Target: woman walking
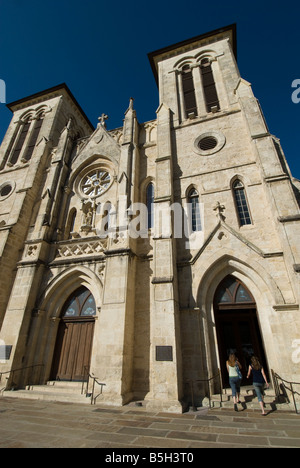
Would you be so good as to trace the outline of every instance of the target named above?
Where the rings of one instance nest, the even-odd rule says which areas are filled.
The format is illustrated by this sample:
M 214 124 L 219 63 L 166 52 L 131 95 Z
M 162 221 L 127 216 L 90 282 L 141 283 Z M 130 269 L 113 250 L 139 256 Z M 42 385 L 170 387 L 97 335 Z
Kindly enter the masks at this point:
M 265 383 L 268 389 L 270 387 L 269 386 L 264 370 L 256 356 L 251 357 L 251 365 L 249 366 L 247 378 L 248 379 L 249 379 L 252 372 L 253 376 L 253 385 L 261 407 L 262 411 L 262 415 L 264 416 L 268 413 L 265 412 L 264 406 L 264 402 L 263 398 L 264 394 L 264 389 Z
M 232 394 L 234 405 L 234 410 L 238 412 L 238 408 L 237 404 L 240 403 L 240 389 L 241 385 L 242 377 L 241 371 L 242 367 L 238 360 L 236 356 L 233 353 L 229 355 L 229 358 L 226 364 L 229 375 L 229 383 L 232 390 Z

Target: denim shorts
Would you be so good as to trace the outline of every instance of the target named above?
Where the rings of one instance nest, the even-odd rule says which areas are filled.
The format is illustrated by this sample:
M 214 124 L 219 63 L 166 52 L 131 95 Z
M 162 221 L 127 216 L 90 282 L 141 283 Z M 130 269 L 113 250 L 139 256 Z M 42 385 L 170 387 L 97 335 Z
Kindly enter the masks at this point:
M 236 397 L 237 393 L 240 393 L 241 381 L 242 380 L 238 377 L 230 377 L 229 379 L 229 383 L 232 390 L 232 396 L 235 397 Z
M 263 402 L 264 388 L 264 384 L 254 382 L 253 385 L 259 402 Z

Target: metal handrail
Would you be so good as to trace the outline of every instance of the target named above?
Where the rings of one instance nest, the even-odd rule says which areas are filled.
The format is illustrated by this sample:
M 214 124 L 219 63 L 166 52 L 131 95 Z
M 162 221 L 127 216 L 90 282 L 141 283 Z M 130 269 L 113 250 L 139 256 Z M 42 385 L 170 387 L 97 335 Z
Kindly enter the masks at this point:
M 101 382 L 99 382 L 98 377 L 96 377 L 92 374 L 89 372 L 89 368 L 85 366 L 84 368 L 84 372 L 85 372 L 84 376 L 86 376 L 87 380 L 83 380 L 82 385 L 82 389 L 81 394 L 85 393 L 84 392 L 84 385 L 86 382 L 86 390 L 85 392 L 86 396 L 90 396 L 91 398 L 91 405 L 96 404 L 96 401 L 99 396 L 103 393 L 103 386 L 106 386 L 106 384 Z M 100 392 L 95 396 L 95 385 L 98 384 L 101 388 Z M 92 391 L 93 392 L 89 393 L 89 384 L 91 378 L 93 380 Z
M 281 396 L 285 396 L 289 399 L 287 392 L 285 395 L 281 393 L 281 388 L 283 388 L 286 390 L 290 391 L 292 394 L 293 402 L 296 414 L 300 414 L 298 410 L 297 403 L 296 404 L 295 394 L 300 395 L 300 393 L 294 389 L 294 385 L 299 385 L 300 387 L 300 382 L 294 382 L 288 381 L 279 376 L 272 368 L 271 370 L 272 376 L 276 398 L 280 399 Z M 280 380 L 281 384 L 278 384 Z M 286 386 L 289 385 L 290 387 Z
M 16 372 L 19 372 L 24 371 L 28 369 L 33 369 L 39 367 L 40 367 L 44 368 L 44 364 L 36 364 L 38 365 L 25 366 L 20 368 L 14 369 L 9 370 L 11 371 L 0 372 L 0 383 L 3 375 L 9 374 L 9 377 L 7 377 L 7 381 L 5 387 L 0 391 L 6 391 L 7 387 L 7 384 L 10 378 L 11 373 L 12 375 L 12 384 L 14 384 L 14 376 Z M 29 382 L 28 382 L 24 384 L 25 386 L 30 385 L 31 385 L 30 381 L 31 377 L 31 374 L 30 377 Z
M 193 411 L 197 411 L 197 407 L 195 406 L 194 395 L 194 385 L 195 383 L 204 382 L 208 384 L 208 392 L 209 404 L 209 408 L 211 408 L 211 393 L 210 382 L 216 379 L 217 378 L 219 378 L 220 386 L 220 402 L 222 403 L 223 388 L 221 374 L 220 369 L 218 369 L 218 373 L 212 377 L 208 379 L 201 379 L 189 380 L 186 382 L 190 384 L 191 391 L 192 403 L 192 405 Z

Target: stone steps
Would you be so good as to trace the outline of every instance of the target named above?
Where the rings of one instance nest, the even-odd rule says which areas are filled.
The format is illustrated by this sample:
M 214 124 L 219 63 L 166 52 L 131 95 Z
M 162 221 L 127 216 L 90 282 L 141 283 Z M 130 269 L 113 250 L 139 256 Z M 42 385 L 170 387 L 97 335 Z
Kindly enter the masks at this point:
M 18 398 L 58 402 L 91 404 L 91 397 L 81 393 L 82 389 L 82 382 L 50 381 L 45 385 L 34 385 L 21 390 L 7 391 L 3 392 L 3 396 L 7 398 Z M 255 394 L 253 387 L 242 387 L 240 398 L 242 405 L 239 405 L 239 409 L 248 409 L 259 410 L 260 406 Z M 264 398 L 266 410 L 273 410 L 294 411 L 294 407 L 292 403 L 282 402 L 283 403 L 276 402 L 276 398 L 272 389 L 268 389 Z M 220 400 L 220 394 L 213 395 L 211 398 L 211 408 L 224 408 L 233 409 L 233 403 L 230 390 L 226 388 L 222 396 L 222 403 Z M 146 401 L 131 401 L 127 406 L 141 407 L 146 407 Z M 209 401 L 206 397 L 202 402 L 202 406 L 209 407 Z M 103 395 L 100 395 L 96 402 L 100 403 L 103 402 Z M 186 404 L 186 408 L 191 407 L 191 404 Z
M 82 382 L 76 382 L 50 381 L 45 385 L 36 385 L 30 386 L 25 389 L 12 391 L 5 391 L 3 394 L 4 397 L 9 398 L 20 398 L 60 402 L 91 404 L 91 398 L 86 396 L 86 394 L 81 394 L 82 388 Z
M 273 389 L 271 388 L 265 390 L 264 402 L 266 410 L 275 410 L 294 411 L 294 405 L 286 401 L 278 402 Z M 260 409 L 260 405 L 257 398 L 254 390 L 252 386 L 250 387 L 242 387 L 241 390 L 240 399 L 242 406 L 246 409 Z M 233 400 L 231 394 L 230 389 L 225 389 L 222 398 L 222 403 L 220 398 L 220 394 L 213 395 L 211 399 L 212 407 L 219 408 L 233 408 Z

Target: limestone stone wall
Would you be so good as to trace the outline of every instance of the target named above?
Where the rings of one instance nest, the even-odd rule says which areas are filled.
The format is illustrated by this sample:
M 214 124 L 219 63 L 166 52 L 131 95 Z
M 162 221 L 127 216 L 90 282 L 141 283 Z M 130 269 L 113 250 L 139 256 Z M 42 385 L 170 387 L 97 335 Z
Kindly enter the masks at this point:
M 0 373 L 21 366 L 45 364 L 36 383 L 44 383 L 50 376 L 60 318 L 66 300 L 81 286 L 87 287 L 94 296 L 97 309 L 90 371 L 106 384 L 102 401 L 108 404 L 125 404 L 134 399 L 146 399 L 149 408 L 182 412 L 182 401 L 190 395 L 188 380 L 212 377 L 220 367 L 213 296 L 226 275 L 233 275 L 247 287 L 255 300 L 258 322 L 269 367 L 289 380 L 300 380 L 300 373 L 297 350 L 300 341 L 299 303 L 300 239 L 299 184 L 292 176 L 278 140 L 269 133 L 259 106 L 249 83 L 240 77 L 234 54 L 234 39 L 227 28 L 219 32 L 159 51 L 152 58 L 158 79 L 159 104 L 156 120 L 139 124 L 132 98 L 125 113 L 123 127 L 108 131 L 103 118 L 94 130 L 68 90 L 63 86 L 17 102 L 12 107 L 14 116 L 0 150 L 0 191 L 4 184 L 11 183 L 11 193 L 0 198 L 0 313 L 1 341 L 12 347 L 11 357 L 0 364 Z M 12 167 L 8 163 L 16 128 L 21 117 L 40 111 L 44 105 L 45 115 L 41 133 L 30 162 L 19 161 Z M 143 228 L 144 237 L 134 238 L 129 237 L 128 224 L 137 220 L 138 213 L 130 209 L 133 202 L 145 203 L 148 184 L 154 185 L 155 226 L 148 230 Z M 203 58 L 210 58 L 220 108 L 207 113 L 199 66 Z M 197 114 L 186 116 L 181 74 L 184 65 L 189 65 L 194 79 Z M 191 220 L 185 211 L 191 188 L 198 192 L 202 229 L 192 235 L 184 230 L 184 223 L 191 227 Z M 96 170 L 96 188 L 101 170 L 109 174 L 110 182 L 102 193 L 94 197 L 83 192 L 83 179 Z M 243 185 L 252 224 L 241 225 L 235 201 L 234 184 L 237 180 Z M 198 145 L 207 136 L 215 139 L 216 145 L 206 151 Z M 204 384 L 198 386 L 198 395 L 204 397 L 207 390 Z M 104 206 L 111 206 L 110 217 L 104 220 Z M 106 221 L 108 237 L 98 235 Z M 174 223 L 179 212 L 181 228 L 176 231 Z M 21 385 L 26 379 L 26 373 L 18 377 Z M 160 229 L 161 225 L 169 229 L 169 236 Z

